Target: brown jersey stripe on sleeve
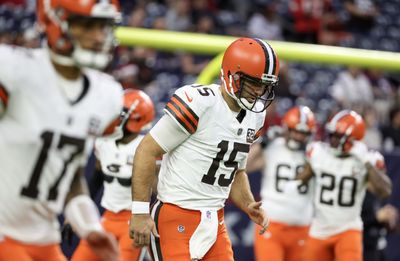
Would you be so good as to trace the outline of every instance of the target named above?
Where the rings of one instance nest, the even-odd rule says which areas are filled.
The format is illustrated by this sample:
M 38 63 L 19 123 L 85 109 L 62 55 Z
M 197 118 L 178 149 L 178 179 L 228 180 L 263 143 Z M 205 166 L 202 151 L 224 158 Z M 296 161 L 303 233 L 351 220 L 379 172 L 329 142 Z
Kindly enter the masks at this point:
M 183 105 L 180 104 L 178 100 L 177 100 L 173 97 L 172 97 L 170 102 L 172 106 L 181 113 L 181 114 L 187 121 L 196 131 L 197 127 L 197 123 L 199 122 L 192 122 L 195 120 L 191 115 L 187 114 L 188 112 Z
M 181 98 L 175 94 L 174 94 L 171 100 L 176 102 L 177 101 L 179 102 L 181 106 L 184 110 L 187 115 L 192 119 L 193 123 L 197 126 L 199 118 L 196 114 Z
M 185 118 L 190 122 L 195 129 L 197 128 L 198 123 L 198 119 L 197 115 L 195 116 L 193 116 L 193 115 L 184 104 L 174 97 L 172 97 L 171 100 L 171 104 L 174 105 L 175 108 L 180 111 Z
M 262 127 L 256 132 L 254 140 L 258 139 L 262 134 L 263 130 L 263 127 Z
M 9 97 L 8 93 L 3 85 L 0 82 L 0 99 L 4 105 L 5 106 L 7 106 L 8 101 L 8 97 Z
M 171 102 L 167 103 L 165 110 L 166 109 L 184 128 L 191 134 L 193 134 L 196 130 L 189 122 L 181 113 L 181 112 L 172 105 Z

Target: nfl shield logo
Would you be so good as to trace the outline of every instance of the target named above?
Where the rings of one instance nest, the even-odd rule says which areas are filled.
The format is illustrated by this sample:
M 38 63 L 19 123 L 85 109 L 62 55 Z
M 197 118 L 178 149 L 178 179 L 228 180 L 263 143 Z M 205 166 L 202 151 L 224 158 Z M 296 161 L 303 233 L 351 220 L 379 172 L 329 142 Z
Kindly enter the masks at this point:
M 250 127 L 247 131 L 247 134 L 246 139 L 247 143 L 253 143 L 255 136 L 255 131 L 254 129 L 250 129 Z
M 186 228 L 182 225 L 179 225 L 177 229 L 179 233 L 183 233 L 185 229 Z
M 206 217 L 207 219 L 211 219 L 211 212 L 210 211 L 206 211 Z

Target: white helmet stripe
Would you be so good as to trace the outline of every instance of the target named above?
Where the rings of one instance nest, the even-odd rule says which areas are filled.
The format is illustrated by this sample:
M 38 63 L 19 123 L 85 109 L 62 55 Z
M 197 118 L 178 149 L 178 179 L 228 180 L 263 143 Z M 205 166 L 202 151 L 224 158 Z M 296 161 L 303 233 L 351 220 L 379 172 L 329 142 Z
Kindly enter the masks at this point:
M 330 122 L 333 125 L 331 126 L 336 126 L 337 122 L 338 121 L 346 115 L 350 113 L 350 111 L 348 110 L 344 110 L 340 112 L 335 115 Z
M 268 57 L 265 58 L 268 59 L 268 69 L 266 73 L 269 75 L 271 75 L 274 73 L 275 63 L 275 55 L 272 49 L 269 44 L 268 44 L 264 41 L 260 39 L 256 38 L 256 41 L 257 39 L 259 43 L 261 43 L 267 52 L 268 53 Z
M 302 106 L 300 106 L 300 111 L 299 109 L 300 115 L 300 124 L 305 125 L 307 125 L 307 121 L 308 119 L 307 114 L 306 107 Z

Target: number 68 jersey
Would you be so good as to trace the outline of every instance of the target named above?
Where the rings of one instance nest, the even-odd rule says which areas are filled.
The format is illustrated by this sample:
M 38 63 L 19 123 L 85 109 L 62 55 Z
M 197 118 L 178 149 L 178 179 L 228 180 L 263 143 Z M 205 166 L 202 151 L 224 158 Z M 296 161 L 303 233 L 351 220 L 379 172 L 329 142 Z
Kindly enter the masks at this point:
M 45 50 L 30 50 L 0 46 L 0 103 L 6 108 L 0 120 L 0 236 L 7 236 L 26 243 L 55 243 L 60 241 L 58 227 L 57 214 L 61 213 L 64 206 L 65 198 L 70 189 L 72 180 L 78 168 L 84 165 L 92 148 L 94 137 L 102 132 L 119 114 L 122 107 L 123 93 L 119 84 L 103 73 L 89 69 L 84 71 L 82 94 L 74 103 L 68 100 L 59 85 L 58 77 Z
M 207 209 L 217 210 L 224 207 L 225 200 L 228 198 L 230 190 L 236 171 L 245 167 L 250 146 L 258 136 L 264 122 L 265 113 L 254 113 L 250 111 L 232 112 L 223 98 L 219 85 L 211 85 L 205 86 L 194 85 L 183 87 L 177 90 L 165 108 L 165 112 L 189 135 L 187 139 L 173 150 L 164 155 L 159 175 L 158 190 L 158 199 L 163 202 L 171 203 L 183 208 L 196 210 Z
M 337 157 L 332 153 L 328 144 L 321 142 L 310 143 L 307 154 L 315 176 L 315 193 L 314 200 L 315 212 L 310 229 L 310 236 L 317 238 L 324 238 L 341 233 L 347 230 L 362 230 L 361 209 L 367 186 L 367 171 L 365 166 L 358 160 L 351 156 L 343 158 Z M 370 151 L 368 156 L 370 164 L 380 169 L 384 168 L 383 156 L 378 152 L 374 151 Z

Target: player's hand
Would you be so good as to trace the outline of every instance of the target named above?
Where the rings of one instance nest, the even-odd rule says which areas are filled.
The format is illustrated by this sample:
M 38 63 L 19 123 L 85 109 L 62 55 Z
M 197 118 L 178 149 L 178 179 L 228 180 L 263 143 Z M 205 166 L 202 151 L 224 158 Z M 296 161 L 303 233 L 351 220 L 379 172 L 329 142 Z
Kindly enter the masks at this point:
M 396 227 L 397 223 L 399 220 L 399 213 L 397 209 L 393 206 L 389 204 L 388 204 L 383 207 L 379 209 L 376 213 L 376 217 L 379 222 L 387 224 L 387 226 L 390 228 L 388 229 L 393 229 Z
M 368 162 L 368 148 L 364 142 L 356 141 L 354 141 L 352 146 L 349 152 L 352 155 L 362 162 L 364 164 Z
M 261 201 L 257 202 L 253 202 L 248 205 L 247 210 L 248 215 L 252 221 L 261 226 L 262 228 L 259 233 L 260 235 L 264 233 L 267 229 L 269 225 L 269 220 L 263 208 L 261 207 L 262 203 Z
M 119 260 L 119 256 L 118 245 L 116 240 L 113 235 L 103 231 L 94 231 L 89 234 L 86 239 L 92 251 L 99 257 L 103 260 L 106 261 L 117 261 Z
M 134 242 L 134 246 L 139 248 L 141 247 L 148 246 L 150 243 L 150 236 L 152 232 L 155 237 L 159 237 L 155 224 L 153 220 L 149 214 L 134 214 L 136 215 L 132 215 L 130 222 L 130 237 Z

